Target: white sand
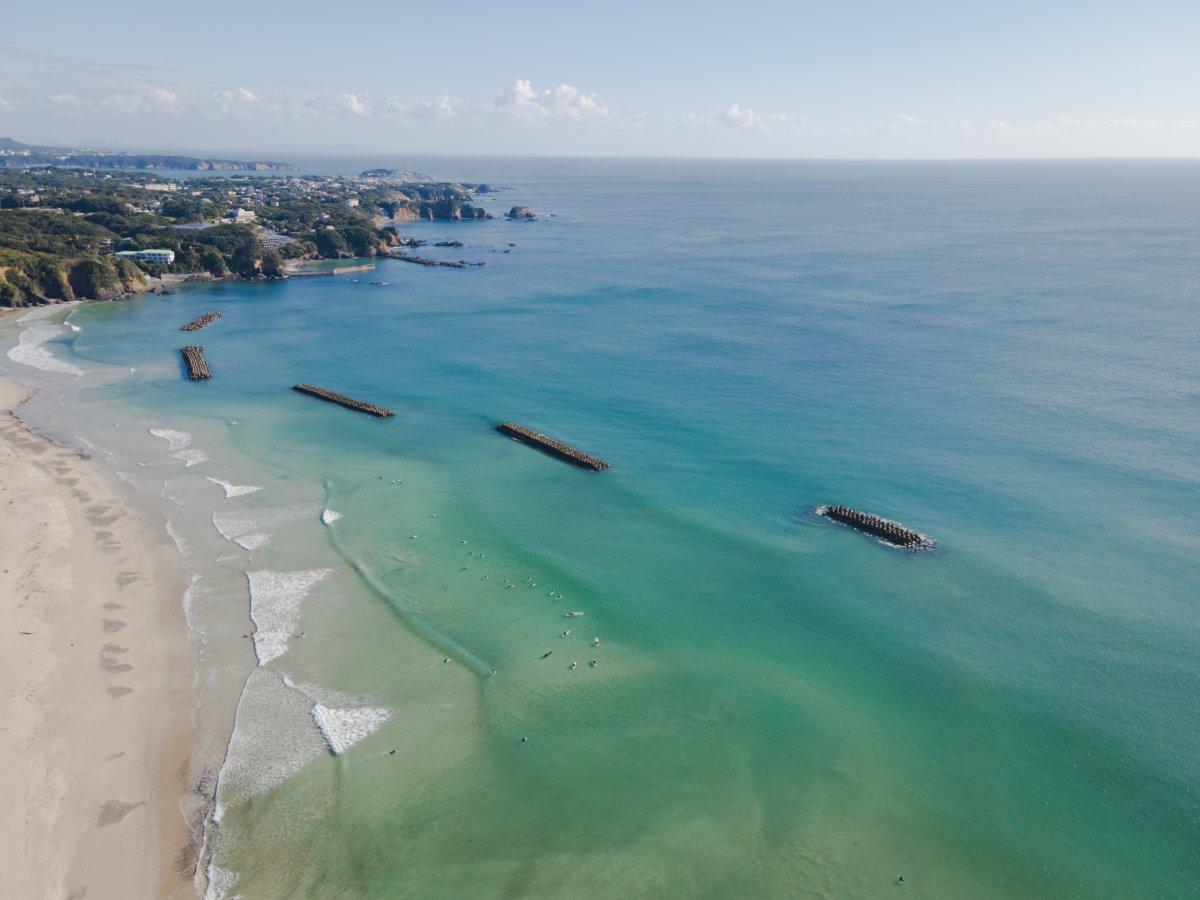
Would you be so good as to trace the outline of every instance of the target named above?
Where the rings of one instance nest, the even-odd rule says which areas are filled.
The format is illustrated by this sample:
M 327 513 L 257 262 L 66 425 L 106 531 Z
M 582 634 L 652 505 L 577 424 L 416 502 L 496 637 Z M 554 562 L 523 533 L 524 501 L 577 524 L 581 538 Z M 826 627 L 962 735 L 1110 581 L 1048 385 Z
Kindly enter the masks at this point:
M 0 380 L 0 550 L 0 850 L 0 898 L 129 898 L 194 896 L 190 868 L 196 860 L 179 802 L 189 788 L 189 759 L 193 735 L 190 719 L 193 675 L 181 605 L 186 582 L 162 523 L 121 500 L 120 487 L 78 454 L 28 431 L 8 412 L 24 397 L 24 389 Z

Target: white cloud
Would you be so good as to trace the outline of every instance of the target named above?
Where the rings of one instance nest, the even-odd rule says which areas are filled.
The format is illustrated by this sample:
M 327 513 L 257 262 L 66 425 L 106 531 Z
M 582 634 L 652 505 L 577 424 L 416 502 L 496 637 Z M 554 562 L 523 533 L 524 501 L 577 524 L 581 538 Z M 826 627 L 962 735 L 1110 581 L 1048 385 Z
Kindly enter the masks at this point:
M 464 97 L 444 96 L 406 97 L 388 93 L 254 91 L 248 88 L 173 84 L 159 72 L 101 71 L 71 67 L 22 72 L 0 71 L 0 109 L 6 129 L 28 139 L 81 133 L 151 142 L 164 133 L 201 142 L 223 140 L 313 141 L 335 133 L 342 139 L 378 145 L 412 137 L 427 149 L 466 150 L 484 133 L 510 153 L 530 150 L 530 132 L 539 131 L 538 148 L 555 147 L 570 152 L 622 152 L 861 156 L 1200 155 L 1200 117 L 1150 117 L 1120 114 L 1061 116 L 1021 120 L 1000 115 L 990 118 L 923 117 L 903 111 L 889 118 L 854 120 L 848 110 L 817 124 L 787 111 L 763 112 L 743 100 L 696 111 L 622 111 L 567 83 L 543 88 L 526 79 L 514 79 L 499 91 Z
M 212 91 L 203 91 L 189 100 L 189 107 L 198 114 L 219 119 L 243 117 L 261 112 L 261 102 L 259 96 L 245 88 L 235 88 Z
M 56 92 L 26 90 L 24 100 L 44 109 L 75 115 L 93 112 L 114 116 L 184 115 L 215 120 L 309 121 L 381 118 L 408 125 L 457 119 L 492 120 L 546 124 L 601 123 L 620 124 L 614 112 L 591 95 L 565 84 L 539 91 L 528 80 L 518 79 L 507 86 L 491 102 L 459 99 L 448 95 L 412 99 L 389 95 L 376 98 L 364 93 L 258 94 L 245 87 L 214 89 L 166 87 L 129 79 L 118 85 L 107 79 L 96 81 L 77 77 L 67 90 Z
M 938 124 L 933 120 L 921 118 L 907 114 L 901 114 L 882 123 L 880 127 L 888 131 L 904 131 L 925 128 Z
M 774 131 L 799 129 L 806 126 L 806 120 L 802 117 L 783 114 L 760 114 L 750 107 L 734 103 L 720 110 L 701 113 L 686 113 L 677 119 L 686 126 L 700 128 L 720 128 L 738 132 L 752 132 L 765 133 Z
M 954 134 L 979 133 L 996 135 L 1109 134 L 1142 134 L 1163 133 L 1186 134 L 1200 132 L 1200 120 L 1173 119 L 1167 120 L 1109 115 L 1083 118 L 1060 116 L 1045 120 L 1021 123 L 998 119 L 966 120 L 937 120 L 903 114 L 876 124 L 876 130 L 900 133 Z
M 556 87 L 539 91 L 527 79 L 516 79 L 495 98 L 494 106 L 498 116 L 512 121 L 554 123 L 578 123 L 604 121 L 610 117 L 612 111 L 595 100 L 595 95 L 583 93 L 576 88 L 566 84 L 560 84 Z
M 156 113 L 179 114 L 178 93 L 160 88 L 155 88 L 146 92 L 138 93 L 118 93 L 100 99 L 97 104 L 100 108 L 113 113 L 127 115 L 145 113 Z
M 1200 131 L 1200 120 L 1162 120 L 1123 116 L 1104 115 L 1099 117 L 1079 118 L 1061 116 L 1035 126 L 1038 130 L 1058 132 L 1158 132 L 1162 131 L 1191 132 Z
M 411 123 L 424 120 L 451 119 L 457 116 L 466 106 L 465 102 L 447 95 L 443 95 L 431 100 L 407 100 L 396 97 L 386 97 L 379 105 L 379 112 L 383 116 Z
M 737 102 L 721 111 L 717 118 L 717 122 L 722 126 L 736 130 L 747 130 L 753 128 L 756 122 L 756 117 L 752 108 L 740 106 Z
M 371 115 L 371 107 L 369 102 L 366 98 L 354 93 L 335 93 L 331 94 L 318 94 L 302 99 L 302 103 L 306 100 L 312 112 L 318 115 L 326 115 L 335 117 L 344 116 L 364 117 Z
M 79 109 L 85 105 L 80 97 L 72 93 L 55 93 L 46 98 L 49 103 L 58 108 L 71 111 Z

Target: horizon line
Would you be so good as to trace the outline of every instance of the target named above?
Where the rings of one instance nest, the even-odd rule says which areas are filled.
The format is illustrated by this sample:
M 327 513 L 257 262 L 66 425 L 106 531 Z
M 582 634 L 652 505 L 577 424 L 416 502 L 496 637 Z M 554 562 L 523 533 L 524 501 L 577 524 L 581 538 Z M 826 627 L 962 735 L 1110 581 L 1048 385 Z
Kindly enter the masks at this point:
M 171 149 L 88 141 L 75 145 L 70 144 L 33 142 L 0 135 L 30 146 L 70 149 L 85 149 L 102 152 L 190 156 L 194 158 L 234 158 L 223 154 L 249 155 L 268 154 L 276 155 L 297 154 L 310 157 L 352 157 L 357 156 L 406 157 L 429 157 L 459 159 L 629 160 L 664 161 L 754 162 L 839 162 L 918 163 L 941 162 L 1137 162 L 1147 161 L 1170 162 L 1200 162 L 1200 154 L 1191 156 L 1147 155 L 1097 155 L 1087 156 L 1065 155 L 963 156 L 879 156 L 857 155 L 835 156 L 745 156 L 646 154 L 621 154 L 469 153 L 426 150 L 410 151 L 355 149 L 335 149 L 231 148 L 223 150 L 189 150 L 176 147 Z M 269 160 L 260 157 L 256 159 L 240 159 L 236 161 L 275 162 L 289 162 L 284 158 Z

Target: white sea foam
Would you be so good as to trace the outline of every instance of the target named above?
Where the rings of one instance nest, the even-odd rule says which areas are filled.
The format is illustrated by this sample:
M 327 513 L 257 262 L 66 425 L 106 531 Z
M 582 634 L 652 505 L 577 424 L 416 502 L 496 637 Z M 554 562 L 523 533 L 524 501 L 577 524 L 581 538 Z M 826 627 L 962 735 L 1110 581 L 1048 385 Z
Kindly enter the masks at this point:
M 236 885 L 238 878 L 237 874 L 229 870 L 216 866 L 210 862 L 207 871 L 207 888 L 203 900 L 236 900 L 235 896 L 230 894 Z
M 190 629 L 192 626 L 192 611 L 199 592 L 197 586 L 200 576 L 194 573 L 190 574 L 189 583 L 182 598 L 182 604 L 186 620 Z
M 207 480 L 224 488 L 226 498 L 231 498 L 241 496 L 262 490 L 261 486 L 249 485 L 237 485 L 209 476 Z
M 341 518 L 342 514 L 327 508 L 321 513 L 321 522 L 327 526 Z
M 43 371 L 56 372 L 78 376 L 83 375 L 83 370 L 54 356 L 44 345 L 69 333 L 69 329 L 64 326 L 38 321 L 45 316 L 34 318 L 32 311 L 17 321 L 24 322 L 32 319 L 33 323 L 22 331 L 18 339 L 18 343 L 8 351 L 7 356 L 14 361 Z M 54 307 L 48 307 L 49 311 L 54 312 Z
M 330 708 L 318 703 L 312 707 L 311 715 L 333 754 L 340 754 L 370 734 L 391 718 L 391 710 L 374 707 L 344 708 Z
M 149 432 L 150 434 L 168 441 L 168 448 L 169 452 L 173 452 L 189 445 L 192 439 L 192 435 L 186 432 L 178 431 L 170 429 L 150 427 Z
M 238 704 L 234 727 L 219 777 L 214 818 L 219 823 L 227 808 L 276 787 L 325 752 L 325 746 L 313 725 L 310 699 L 286 685 L 277 672 L 259 667 L 250 674 Z
M 166 530 L 180 551 L 185 552 L 189 545 L 187 541 L 176 529 L 172 522 L 169 519 L 166 524 Z
M 189 467 L 198 463 L 203 462 L 209 459 L 208 455 L 204 451 L 197 448 L 184 448 L 177 453 L 171 454 L 172 457 L 184 461 L 185 467 Z
M 261 571 L 247 573 L 251 601 L 250 616 L 256 628 L 253 637 L 256 656 L 260 666 L 286 653 L 289 638 L 299 623 L 302 601 L 314 585 L 328 577 L 332 569 L 313 569 L 290 572 Z
M 198 488 L 203 486 L 203 482 L 198 476 L 185 474 L 179 477 L 164 479 L 160 493 L 160 497 L 179 506 L 185 506 L 184 499 Z
M 252 510 L 225 510 L 214 512 L 212 519 L 214 527 L 224 538 L 237 544 L 248 550 L 253 550 L 269 542 L 271 529 L 284 525 L 307 519 L 315 515 L 318 508 L 312 505 L 296 505 L 292 506 Z
M 334 703 L 344 706 L 364 705 L 373 702 L 374 698 L 347 694 L 342 692 L 325 688 L 306 682 L 296 682 L 285 674 L 281 676 L 285 684 L 290 688 L 304 694 L 314 703 L 327 704 Z
M 191 446 L 192 435 L 186 432 L 162 428 L 150 428 L 148 433 L 168 441 L 168 455 L 185 463 L 185 468 L 209 459 L 208 455 L 202 450 Z
M 28 311 L 15 321 L 22 322 L 27 322 L 45 319 L 55 315 L 61 311 L 78 305 L 80 301 L 71 301 L 66 303 L 46 305 L 33 308 Z

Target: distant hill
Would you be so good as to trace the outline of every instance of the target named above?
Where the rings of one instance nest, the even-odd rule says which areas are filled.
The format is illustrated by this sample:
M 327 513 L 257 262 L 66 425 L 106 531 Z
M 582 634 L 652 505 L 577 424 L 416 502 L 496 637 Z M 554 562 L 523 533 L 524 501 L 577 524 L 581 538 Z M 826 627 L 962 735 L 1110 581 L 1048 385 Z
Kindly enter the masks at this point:
M 140 169 L 165 169 L 203 171 L 287 171 L 296 168 L 290 164 L 268 161 L 244 161 L 159 154 L 150 154 L 28 145 L 8 137 L 0 137 L 0 168 L 10 168 L 36 166 L 66 166 L 91 168 Z

